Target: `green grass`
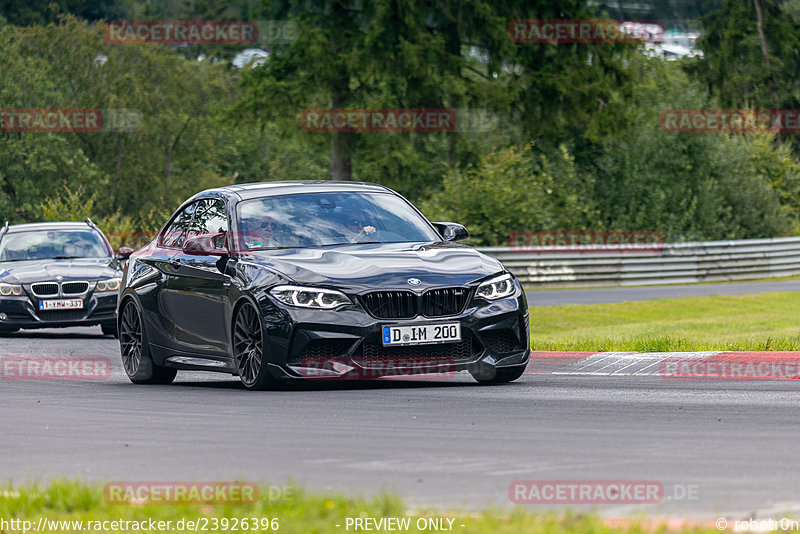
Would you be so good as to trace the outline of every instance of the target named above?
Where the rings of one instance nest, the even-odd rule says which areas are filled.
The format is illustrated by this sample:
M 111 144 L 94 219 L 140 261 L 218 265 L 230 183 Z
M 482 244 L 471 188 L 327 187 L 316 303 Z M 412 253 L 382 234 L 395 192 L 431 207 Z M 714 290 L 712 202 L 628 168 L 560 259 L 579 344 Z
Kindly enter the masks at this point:
M 591 514 L 538 514 L 523 506 L 517 506 L 511 511 L 492 510 L 474 511 L 410 510 L 398 497 L 388 494 L 369 499 L 344 496 L 340 494 L 309 493 L 295 487 L 290 496 L 270 500 L 268 488 L 262 488 L 258 502 L 246 505 L 110 504 L 103 499 L 103 484 L 88 484 L 75 481 L 59 480 L 43 485 L 29 484 L 15 487 L 9 484 L 0 489 L 0 518 L 28 520 L 36 526 L 41 517 L 49 521 L 66 520 L 101 521 L 108 520 L 141 521 L 152 519 L 158 521 L 196 520 L 202 518 L 228 518 L 230 526 L 234 518 L 278 518 L 278 533 L 314 534 L 355 532 L 352 528 L 345 530 L 345 517 L 411 517 L 411 528 L 404 532 L 425 532 L 416 529 L 415 522 L 420 517 L 454 517 L 453 532 L 468 534 L 539 534 L 628 532 L 632 533 L 663 532 L 664 526 L 634 521 L 624 527 L 613 527 Z M 671 530 L 675 532 L 717 532 L 712 528 Z M 217 530 L 215 534 L 244 534 L 244 529 Z M 121 530 L 105 529 L 92 534 L 110 534 Z M 127 532 L 134 534 L 154 531 L 136 530 L 129 526 Z M 275 530 L 249 530 L 252 534 L 274 532 Z M 77 528 L 65 528 L 58 532 L 79 532 Z M 22 533 L 21 530 L 7 529 L 6 534 Z M 179 532 L 174 528 L 160 533 Z M 55 534 L 57 530 L 49 529 L 48 533 Z
M 731 350 L 800 350 L 800 293 L 769 293 L 754 295 L 697 297 L 608 304 L 558 306 L 538 308 L 531 307 L 531 323 L 532 345 L 534 350 L 623 351 L 657 352 L 662 351 Z

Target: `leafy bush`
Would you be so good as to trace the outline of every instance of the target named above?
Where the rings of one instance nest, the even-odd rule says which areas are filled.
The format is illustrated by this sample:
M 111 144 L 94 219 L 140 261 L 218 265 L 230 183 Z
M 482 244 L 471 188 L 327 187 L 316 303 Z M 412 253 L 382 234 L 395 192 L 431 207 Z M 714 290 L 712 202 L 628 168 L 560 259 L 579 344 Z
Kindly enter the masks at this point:
M 797 231 L 800 212 L 800 166 L 791 156 L 790 148 L 776 146 L 771 135 L 679 134 L 662 132 L 659 125 L 661 109 L 698 109 L 714 107 L 701 88 L 689 80 L 678 67 L 661 61 L 641 59 L 629 66 L 641 71 L 642 81 L 631 96 L 619 95 L 609 104 L 622 119 L 612 128 L 613 134 L 590 129 L 584 141 L 571 148 L 546 146 L 498 149 L 473 165 L 448 171 L 441 188 L 420 205 L 425 213 L 434 220 L 451 220 L 465 224 L 473 237 L 472 245 L 507 245 L 509 233 L 518 230 L 572 230 L 593 229 L 659 231 L 670 241 L 733 239 L 781 236 Z
M 591 226 L 593 204 L 586 194 L 591 188 L 591 181 L 581 177 L 569 152 L 562 145 L 553 156 L 534 153 L 532 145 L 513 147 L 498 150 L 482 158 L 478 164 L 462 169 L 450 170 L 444 178 L 442 188 L 420 204 L 421 209 L 431 220 L 445 220 L 459 222 L 468 227 L 473 245 L 507 245 L 510 234 L 516 231 L 554 229 L 584 229 Z

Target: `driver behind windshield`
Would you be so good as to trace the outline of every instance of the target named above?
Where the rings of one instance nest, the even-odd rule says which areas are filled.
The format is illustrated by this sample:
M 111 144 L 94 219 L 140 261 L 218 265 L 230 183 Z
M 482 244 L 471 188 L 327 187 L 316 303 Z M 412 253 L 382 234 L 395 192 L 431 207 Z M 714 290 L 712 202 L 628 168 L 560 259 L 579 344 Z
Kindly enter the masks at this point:
M 352 242 L 357 242 L 365 239 L 367 236 L 376 232 L 376 228 L 370 224 L 365 214 L 361 212 L 356 212 L 355 211 L 348 213 L 344 224 L 345 232 L 345 236 Z
M 249 231 L 245 238 L 247 247 L 251 249 L 258 248 L 272 248 L 281 246 L 275 238 L 274 235 L 276 224 L 275 220 L 268 216 L 263 216 L 261 219 L 250 221 L 248 225 Z

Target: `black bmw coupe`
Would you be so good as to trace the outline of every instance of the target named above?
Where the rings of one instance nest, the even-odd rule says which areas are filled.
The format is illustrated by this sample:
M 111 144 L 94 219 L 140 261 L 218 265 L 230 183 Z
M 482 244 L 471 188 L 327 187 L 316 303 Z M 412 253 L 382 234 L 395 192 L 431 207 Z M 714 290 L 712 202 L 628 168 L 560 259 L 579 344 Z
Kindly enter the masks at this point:
M 215 188 L 195 195 L 177 210 L 150 244 L 132 255 L 124 271 L 118 307 L 118 323 L 122 362 L 133 383 L 170 383 L 178 370 L 203 370 L 237 374 L 247 389 L 270 389 L 295 380 L 363 378 L 428 373 L 451 373 L 467 370 L 481 383 L 494 384 L 513 381 L 522 375 L 529 357 L 529 319 L 525 294 L 517 281 L 498 261 L 458 242 L 469 235 L 463 226 L 451 223 L 430 223 L 412 204 L 390 189 L 375 184 L 346 182 L 273 182 Z
M 0 335 L 24 329 L 101 325 L 103 334 L 116 335 L 116 306 L 122 271 L 122 262 L 133 250 L 124 248 L 116 255 L 107 239 L 97 226 L 88 219 L 84 222 L 58 222 L 12 225 L 7 224 L 0 229 Z

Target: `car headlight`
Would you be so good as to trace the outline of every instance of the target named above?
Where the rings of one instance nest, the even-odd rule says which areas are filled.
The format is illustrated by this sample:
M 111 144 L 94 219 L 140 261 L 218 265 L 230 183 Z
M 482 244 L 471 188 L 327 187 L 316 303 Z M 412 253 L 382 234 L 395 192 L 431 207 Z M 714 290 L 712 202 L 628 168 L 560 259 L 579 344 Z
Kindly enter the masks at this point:
M 480 284 L 476 292 L 476 296 L 489 300 L 494 300 L 506 297 L 512 295 L 515 291 L 515 285 L 512 277 L 509 273 L 504 275 L 498 276 Z
M 273 296 L 281 302 L 288 305 L 307 308 L 328 309 L 332 309 L 342 305 L 351 303 L 350 299 L 342 292 L 330 289 L 298 286 L 283 285 L 274 287 L 270 292 Z
M 23 295 L 24 291 L 21 285 L 10 284 L 4 283 L 0 283 L 0 295 L 5 296 L 15 295 L 16 296 Z
M 95 291 L 100 292 L 116 291 L 119 290 L 121 283 L 121 278 L 113 278 L 115 279 L 102 280 L 97 282 L 96 286 Z

